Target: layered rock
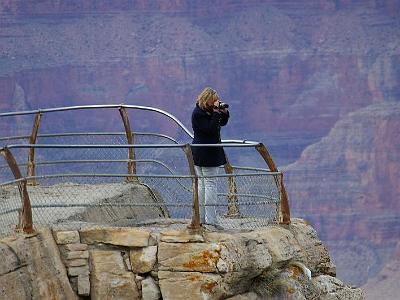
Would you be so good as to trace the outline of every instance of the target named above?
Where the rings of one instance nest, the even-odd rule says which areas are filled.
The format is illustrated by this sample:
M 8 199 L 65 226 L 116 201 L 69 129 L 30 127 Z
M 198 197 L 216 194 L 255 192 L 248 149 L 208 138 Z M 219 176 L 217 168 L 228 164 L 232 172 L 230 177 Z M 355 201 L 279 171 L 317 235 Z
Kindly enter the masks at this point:
M 252 299 L 259 300 L 267 298 L 304 299 L 332 299 L 363 299 L 362 290 L 347 286 L 334 277 L 335 269 L 324 246 L 318 239 L 314 230 L 302 220 L 293 220 L 292 225 L 283 227 L 273 226 L 245 232 L 202 230 L 194 232 L 185 228 L 180 222 L 180 229 L 160 228 L 154 225 L 150 228 L 124 228 L 106 227 L 88 228 L 76 231 L 54 231 L 54 239 L 59 243 L 57 248 L 47 228 L 38 234 L 44 242 L 41 246 L 47 251 L 53 252 L 58 265 L 53 262 L 47 273 L 57 273 L 54 283 L 59 289 L 52 294 L 41 291 L 41 299 L 52 299 L 54 294 L 59 299 L 72 299 L 78 296 L 89 296 L 93 299 L 143 299 L 147 300 L 168 299 Z M 1 275 L 0 280 L 7 289 L 0 291 L 2 296 L 18 297 L 18 299 L 30 299 L 24 292 L 35 287 L 34 281 L 30 281 L 23 287 L 28 274 L 15 271 L 19 262 L 14 259 L 5 259 L 0 264 Z M 17 236 L 12 241 L 21 246 L 17 258 L 25 257 L 28 269 L 43 268 L 41 260 L 33 262 L 30 257 L 34 255 L 27 248 L 29 242 L 25 236 Z M 14 258 L 3 246 L 0 250 L 9 258 Z M 65 267 L 67 268 L 71 286 L 68 281 Z M 61 252 L 64 264 L 58 259 Z M 39 275 L 37 280 L 44 280 L 44 276 Z M 60 287 L 60 280 L 67 286 Z M 52 242 L 52 247 L 47 246 Z
M 356 284 L 365 283 L 369 278 L 374 277 L 390 258 L 400 236 L 400 220 L 397 215 L 400 210 L 398 198 L 400 191 L 400 155 L 399 148 L 400 104 L 396 102 L 372 105 L 351 114 L 336 124 L 328 136 L 305 150 L 299 160 L 286 168 L 286 184 L 293 214 L 302 215 L 317 228 L 320 236 L 325 241 L 337 263 L 340 276 Z
M 1 254 L 0 269 L 0 299 L 6 299 L 78 299 L 77 295 L 74 293 L 68 280 L 66 269 L 61 259 L 58 248 L 49 229 L 42 229 L 39 233 L 29 236 L 20 236 L 12 237 L 0 240 L 0 250 Z
M 398 284 L 400 281 L 400 242 L 399 242 L 393 255 L 387 260 L 385 265 L 378 274 L 369 280 L 363 287 L 367 300 L 382 299 L 396 299 L 398 296 Z
M 362 4 L 350 1 L 309 1 L 300 5 L 296 0 L 283 3 L 275 1 L 203 2 L 194 4 L 190 1 L 176 2 L 165 5 L 160 0 L 149 12 L 147 3 L 111 4 L 88 1 L 84 4 L 64 5 L 54 1 L 46 1 L 37 5 L 33 3 L 10 3 L 0 6 L 3 13 L 2 63 L 0 82 L 0 110 L 5 111 L 40 108 L 73 105 L 109 103 L 111 99 L 119 99 L 118 103 L 150 105 L 167 109 L 183 120 L 187 120 L 192 108 L 187 101 L 193 99 L 204 86 L 212 83 L 231 106 L 233 119 L 224 132 L 236 137 L 253 138 L 267 138 L 274 155 L 284 161 L 293 161 L 306 146 L 328 133 L 332 126 L 345 114 L 379 101 L 395 100 L 399 95 L 398 67 L 399 24 L 393 16 L 399 6 L 393 1 L 369 1 Z M 91 114 L 77 113 L 66 117 L 44 118 L 40 130 L 83 129 L 105 131 L 114 131 L 119 118 L 118 112 L 107 117 L 111 122 L 102 122 L 106 117 L 104 110 Z M 12 119 L 0 124 L 0 133 L 30 134 L 32 121 L 28 118 Z M 135 123 L 135 131 L 162 129 L 174 135 L 177 131 L 168 121 L 156 118 L 151 123 L 145 117 Z M 41 22 L 37 21 L 36 13 L 40 15 Z M 48 21 L 58 26 L 47 26 Z M 24 38 L 29 37 L 29 48 Z M 76 17 L 72 23 L 70 14 Z

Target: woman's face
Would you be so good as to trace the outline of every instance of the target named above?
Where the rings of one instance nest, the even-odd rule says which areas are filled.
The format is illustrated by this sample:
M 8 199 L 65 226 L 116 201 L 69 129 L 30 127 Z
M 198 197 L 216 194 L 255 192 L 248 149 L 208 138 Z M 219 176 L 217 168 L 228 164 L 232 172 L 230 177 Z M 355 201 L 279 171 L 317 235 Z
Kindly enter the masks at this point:
M 209 108 L 213 108 L 214 106 L 214 104 L 217 100 L 218 102 L 218 97 L 211 97 L 207 100 L 206 104 L 207 102 L 207 107 Z

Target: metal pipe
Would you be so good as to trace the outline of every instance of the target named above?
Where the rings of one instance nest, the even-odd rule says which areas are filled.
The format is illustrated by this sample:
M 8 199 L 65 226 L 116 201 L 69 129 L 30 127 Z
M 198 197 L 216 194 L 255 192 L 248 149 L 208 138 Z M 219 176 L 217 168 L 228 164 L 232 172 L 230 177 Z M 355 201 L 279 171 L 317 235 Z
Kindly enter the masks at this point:
M 71 148 L 184 148 L 185 144 L 146 144 L 124 145 L 118 145 L 96 144 L 90 144 L 92 145 L 84 144 L 67 145 L 53 144 L 12 144 L 2 147 L 5 148 L 10 148 L 8 149 L 17 148 L 66 148 L 64 149 Z M 190 144 L 191 147 L 254 147 L 260 144 L 233 144 L 229 143 L 222 146 L 222 144 Z
M 125 137 L 126 133 L 124 132 L 84 132 L 80 133 L 74 132 L 76 133 L 65 133 L 43 134 L 38 134 L 38 138 L 45 137 L 43 138 L 52 137 L 59 137 L 80 136 L 114 136 L 124 135 Z M 138 136 L 140 135 L 147 136 L 153 136 L 165 138 L 172 141 L 172 142 L 177 144 L 178 142 L 173 138 L 169 136 L 164 134 L 140 132 L 134 132 L 132 133 Z M 7 140 L 26 139 L 30 137 L 29 135 L 26 135 L 22 136 L 18 136 L 0 137 L 0 141 Z
M 117 105 L 113 104 L 111 105 L 96 105 L 76 106 L 64 107 L 45 109 L 26 111 L 17 112 L 1 113 L 0 117 L 24 115 L 34 114 L 39 112 L 44 113 L 56 112 L 74 110 L 94 109 L 115 108 L 119 109 L 121 107 L 130 109 L 134 109 L 151 111 L 162 114 L 162 115 L 166 116 L 171 119 L 186 132 L 184 133 L 188 134 L 193 139 L 193 134 L 173 115 L 163 110 L 157 108 L 144 106 L 134 105 L 127 105 L 121 104 Z

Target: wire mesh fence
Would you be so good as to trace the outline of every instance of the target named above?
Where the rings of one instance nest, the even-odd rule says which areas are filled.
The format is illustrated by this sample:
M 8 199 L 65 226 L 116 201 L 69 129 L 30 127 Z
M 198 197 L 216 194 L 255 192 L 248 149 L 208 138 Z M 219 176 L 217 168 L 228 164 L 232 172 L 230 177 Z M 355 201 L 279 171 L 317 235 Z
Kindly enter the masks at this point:
M 39 175 L 63 173 L 72 173 L 76 172 L 85 173 L 102 173 L 104 169 L 111 173 L 123 173 L 127 172 L 128 159 L 128 153 L 129 149 L 119 148 L 87 148 L 71 150 L 67 148 L 61 148 L 57 150 L 46 148 L 38 148 L 34 150 L 35 154 L 35 174 Z M 163 161 L 163 165 L 169 165 L 171 169 L 174 173 L 183 174 L 187 173 L 187 166 L 186 159 L 182 150 L 164 148 L 139 148 L 134 150 L 135 158 L 138 167 L 137 172 L 144 173 L 154 172 L 154 174 L 165 173 L 165 168 L 159 163 L 144 163 L 151 161 Z M 127 145 L 126 133 L 78 133 L 48 134 L 38 135 L 37 144 L 58 145 L 70 145 L 74 144 L 85 145 L 94 145 L 98 144 L 107 145 Z M 178 143 L 172 138 L 165 135 L 153 133 L 140 133 L 134 133 L 135 139 L 135 145 L 152 144 L 167 144 Z M 29 152 L 29 148 L 18 148 L 13 150 L 13 155 L 17 162 L 22 174 L 27 174 L 27 169 Z M 0 145 L 6 146 L 7 144 L 27 144 L 29 140 L 29 136 L 14 137 L 0 138 Z M 13 175 L 6 163 L 3 160 L 0 164 L 0 182 L 7 181 L 13 179 Z
M 73 107 L 0 114 L 0 117 L 13 119 L 28 118 L 35 129 L 39 128 L 40 114 L 46 114 L 44 125 L 40 125 L 41 131 L 34 142 L 37 145 L 28 145 L 35 136 L 29 126 L 11 132 L 15 134 L 32 132 L 32 136 L 0 137 L 0 147 L 10 148 L 23 178 L 15 181 L 15 173 L 5 161 L 0 161 L 0 236 L 12 232 L 18 223 L 21 209 L 21 180 L 27 180 L 27 190 L 30 200 L 34 225 L 42 224 L 60 226 L 73 223 L 86 224 L 133 224 L 155 219 L 165 218 L 192 219 L 194 200 L 193 184 L 195 176 L 192 172 L 190 159 L 185 152 L 183 143 L 190 142 L 192 135 L 178 119 L 168 113 L 155 108 L 137 106 L 111 105 L 98 106 Z M 233 147 L 224 146 L 231 163 L 239 165 L 244 161 L 253 168 L 234 167 L 231 174 L 226 174 L 221 170 L 215 179 L 217 183 L 217 195 L 213 201 L 199 204 L 201 213 L 212 210 L 215 217 L 211 224 L 225 228 L 236 228 L 251 229 L 279 222 L 282 186 L 281 173 L 255 168 L 266 161 L 264 156 L 254 155 L 254 148 L 259 143 L 246 141 L 236 141 Z M 157 113 L 161 119 L 165 117 L 177 127 L 173 130 L 175 138 L 157 133 L 134 132 L 131 137 L 134 147 L 127 147 L 128 141 L 127 132 L 101 132 L 53 133 L 43 134 L 42 130 L 51 132 L 58 128 L 51 125 L 67 111 L 82 114 L 82 119 L 88 130 L 98 129 L 90 122 L 86 122 L 87 109 L 119 109 L 122 117 L 124 109 L 130 110 L 129 115 L 138 110 L 142 113 L 132 118 L 138 126 L 140 118 L 148 123 L 145 128 L 154 128 L 158 132 L 165 126 L 165 121 L 153 122 L 146 115 Z M 70 123 L 63 119 L 59 129 L 65 130 Z M 121 129 L 128 124 L 124 121 L 119 124 Z M 9 146 L 22 144 L 26 146 L 16 147 Z M 119 118 L 117 113 L 113 118 Z
M 20 193 L 19 195 L 18 181 L 12 181 L 12 182 L 0 184 L 0 237 L 5 236 L 13 232 L 14 232 L 19 220 L 19 212 L 22 207 Z
M 88 225 L 109 225 L 138 224 L 150 220 L 170 218 L 190 221 L 192 217 L 192 176 L 166 175 L 137 175 L 138 182 L 126 182 L 126 177 L 130 174 L 62 174 L 60 175 L 45 175 L 27 179 L 35 179 L 37 185 L 27 187 L 32 209 L 33 223 L 37 225 L 51 225 L 59 227 L 75 224 L 80 227 Z M 256 173 L 249 174 L 219 175 L 217 179 L 218 197 L 212 202 L 206 204 L 206 209 L 212 208 L 217 216 L 212 225 L 230 229 L 238 228 L 247 229 L 252 229 L 265 226 L 277 222 L 277 215 L 279 203 L 279 190 L 270 174 L 261 171 Z M 19 193 L 17 181 L 0 185 L 0 199 L 1 203 L 0 218 L 0 235 L 6 235 L 12 232 L 18 222 L 18 215 L 21 208 L 21 199 Z M 238 197 L 234 204 L 238 207 L 240 214 L 234 217 L 229 216 L 230 196 Z M 234 176 L 237 186 L 237 194 L 229 194 L 228 178 Z M 205 203 L 200 203 L 200 211 L 204 211 Z

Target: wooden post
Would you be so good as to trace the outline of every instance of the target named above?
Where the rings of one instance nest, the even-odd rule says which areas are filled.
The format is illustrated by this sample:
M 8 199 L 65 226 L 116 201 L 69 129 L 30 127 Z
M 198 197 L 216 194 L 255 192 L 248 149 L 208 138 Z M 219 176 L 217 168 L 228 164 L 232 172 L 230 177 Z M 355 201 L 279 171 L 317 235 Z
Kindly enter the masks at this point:
M 282 188 L 283 178 L 283 174 L 280 174 L 275 177 L 274 178 L 277 183 L 279 190 L 279 199 L 282 200 L 283 194 Z M 278 223 L 282 224 L 283 222 L 282 205 L 282 201 L 278 201 L 280 202 L 276 205 L 276 211 L 277 219 Z
M 35 168 L 35 147 L 34 149 L 33 147 L 29 149 L 28 162 L 27 171 L 27 175 L 28 177 L 32 177 L 36 175 Z M 29 141 L 30 144 L 36 144 L 37 136 L 42 115 L 39 111 L 36 115 L 31 135 Z M 37 185 L 37 183 L 35 179 L 29 179 L 27 182 L 28 185 Z
M 191 148 L 189 144 L 185 144 L 184 148 L 183 149 L 186 155 L 188 162 L 191 175 L 195 177 L 192 178 L 192 189 L 193 193 L 192 206 L 192 219 L 191 223 L 188 227 L 189 229 L 198 230 L 201 228 L 200 219 L 199 205 L 198 188 L 198 178 L 195 171 L 193 157 Z
M 280 223 L 283 224 L 290 224 L 290 211 L 287 194 L 284 186 L 283 179 L 283 177 L 280 183 L 279 180 L 278 175 L 275 175 L 274 177 L 276 184 L 280 191 L 281 201 L 281 209 L 282 219 Z M 258 151 L 265 161 L 272 172 L 278 172 L 278 170 L 269 153 L 265 147 L 262 143 L 261 143 L 256 146 L 256 150 Z
M 19 216 L 19 223 L 17 226 L 17 230 L 21 230 L 25 233 L 30 234 L 34 232 L 33 228 L 32 215 L 31 205 L 29 197 L 27 190 L 27 184 L 26 179 L 18 182 L 18 187 L 21 199 L 22 205 Z M 12 172 L 16 180 L 17 179 L 21 179 L 22 176 L 14 157 L 7 147 L 0 150 L 0 154 L 4 157 Z
M 130 145 L 134 145 L 134 134 L 132 133 L 129 120 L 128 115 L 124 107 L 120 107 L 119 110 L 124 126 L 126 134 L 128 144 Z M 129 147 L 128 152 L 128 174 L 131 174 L 136 175 L 136 166 L 134 149 Z M 127 182 L 137 182 L 138 178 L 135 176 L 129 176 L 126 178 Z
M 234 176 L 229 176 L 228 179 L 229 190 L 228 195 L 228 211 L 226 215 L 225 216 L 229 218 L 236 218 L 240 217 L 240 212 L 238 202 L 237 192 L 237 188 L 235 178 Z M 225 172 L 227 174 L 233 174 L 233 168 L 226 157 L 227 162 L 224 166 Z

